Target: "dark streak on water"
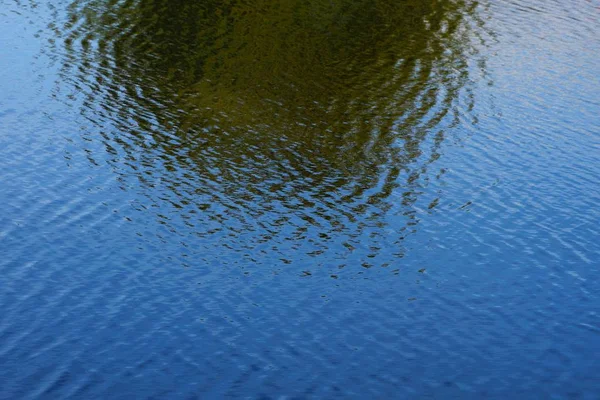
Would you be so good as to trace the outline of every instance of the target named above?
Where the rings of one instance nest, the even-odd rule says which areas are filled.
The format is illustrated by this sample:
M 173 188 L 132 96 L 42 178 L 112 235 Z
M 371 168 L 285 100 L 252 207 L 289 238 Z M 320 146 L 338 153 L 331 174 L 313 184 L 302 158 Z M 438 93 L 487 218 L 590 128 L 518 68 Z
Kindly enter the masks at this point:
M 555 1 L 321 1 L 219 1 L 115 0 L 37 1 L 0 0 L 0 369 L 0 398 L 524 398 L 597 398 L 600 391 L 600 208 L 600 4 L 597 0 Z

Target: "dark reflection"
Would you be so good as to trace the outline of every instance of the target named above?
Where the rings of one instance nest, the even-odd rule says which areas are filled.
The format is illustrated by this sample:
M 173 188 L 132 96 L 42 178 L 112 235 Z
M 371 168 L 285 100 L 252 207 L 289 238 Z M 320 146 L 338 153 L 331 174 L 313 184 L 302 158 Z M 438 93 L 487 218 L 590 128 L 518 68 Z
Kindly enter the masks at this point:
M 105 158 L 125 177 L 135 176 L 150 201 L 140 207 L 159 206 L 158 218 L 176 234 L 202 236 L 234 250 L 255 249 L 265 242 L 287 262 L 300 254 L 318 255 L 327 252 L 336 256 L 361 248 L 362 266 L 386 265 L 404 253 L 400 242 L 418 223 L 414 206 L 428 178 L 427 167 L 439 157 L 439 148 L 448 129 L 458 122 L 458 108 L 467 113 L 473 106 L 469 95 L 467 58 L 471 50 L 474 4 L 459 1 L 333 0 L 244 0 L 130 0 L 126 1 L 77 1 L 71 4 L 70 21 L 56 29 L 66 48 L 62 78 L 75 89 L 73 94 L 83 113 L 100 131 L 89 135 L 93 142 L 101 133 L 107 155 L 89 153 L 92 163 Z

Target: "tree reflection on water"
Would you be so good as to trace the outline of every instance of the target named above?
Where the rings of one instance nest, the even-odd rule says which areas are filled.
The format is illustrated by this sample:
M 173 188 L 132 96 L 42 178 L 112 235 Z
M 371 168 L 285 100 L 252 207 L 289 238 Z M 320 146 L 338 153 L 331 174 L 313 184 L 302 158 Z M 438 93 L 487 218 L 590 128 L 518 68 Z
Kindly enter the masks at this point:
M 71 89 L 81 112 L 96 128 L 89 140 L 102 140 L 106 154 L 89 154 L 91 162 L 106 159 L 118 173 L 135 177 L 151 205 L 169 204 L 170 212 L 157 214 L 160 221 L 177 233 L 196 235 L 234 250 L 256 249 L 265 243 L 284 260 L 292 259 L 294 252 L 313 255 L 331 252 L 336 256 L 363 247 L 362 266 L 386 265 L 403 254 L 402 239 L 414 229 L 418 221 L 414 205 L 431 175 L 427 170 L 440 155 L 440 145 L 458 119 L 459 104 L 463 112 L 472 110 L 468 61 L 473 48 L 475 4 L 461 1 L 323 0 L 184 1 L 180 0 L 78 1 L 70 4 L 70 19 L 56 31 L 65 44 L 62 78 Z

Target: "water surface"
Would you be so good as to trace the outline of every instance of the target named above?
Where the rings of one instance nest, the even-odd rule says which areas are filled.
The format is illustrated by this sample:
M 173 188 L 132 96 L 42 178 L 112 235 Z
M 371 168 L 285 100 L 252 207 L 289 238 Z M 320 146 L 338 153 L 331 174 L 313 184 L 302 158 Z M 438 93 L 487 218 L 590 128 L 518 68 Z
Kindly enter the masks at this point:
M 488 2 L 452 1 L 178 1 L 154 0 L 0 1 L 0 309 L 0 398 L 596 398 L 599 392 L 600 300 L 596 283 L 600 275 L 600 2 L 579 0 L 568 5 L 551 0 Z

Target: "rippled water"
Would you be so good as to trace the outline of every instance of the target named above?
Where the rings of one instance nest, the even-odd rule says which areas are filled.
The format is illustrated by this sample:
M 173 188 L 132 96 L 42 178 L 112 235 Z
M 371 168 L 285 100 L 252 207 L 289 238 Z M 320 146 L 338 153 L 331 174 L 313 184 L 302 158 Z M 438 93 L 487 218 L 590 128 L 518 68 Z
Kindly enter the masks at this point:
M 600 392 L 600 207 L 600 1 L 432 1 L 337 1 L 0 0 L 0 398 L 524 398 L 597 398 Z

